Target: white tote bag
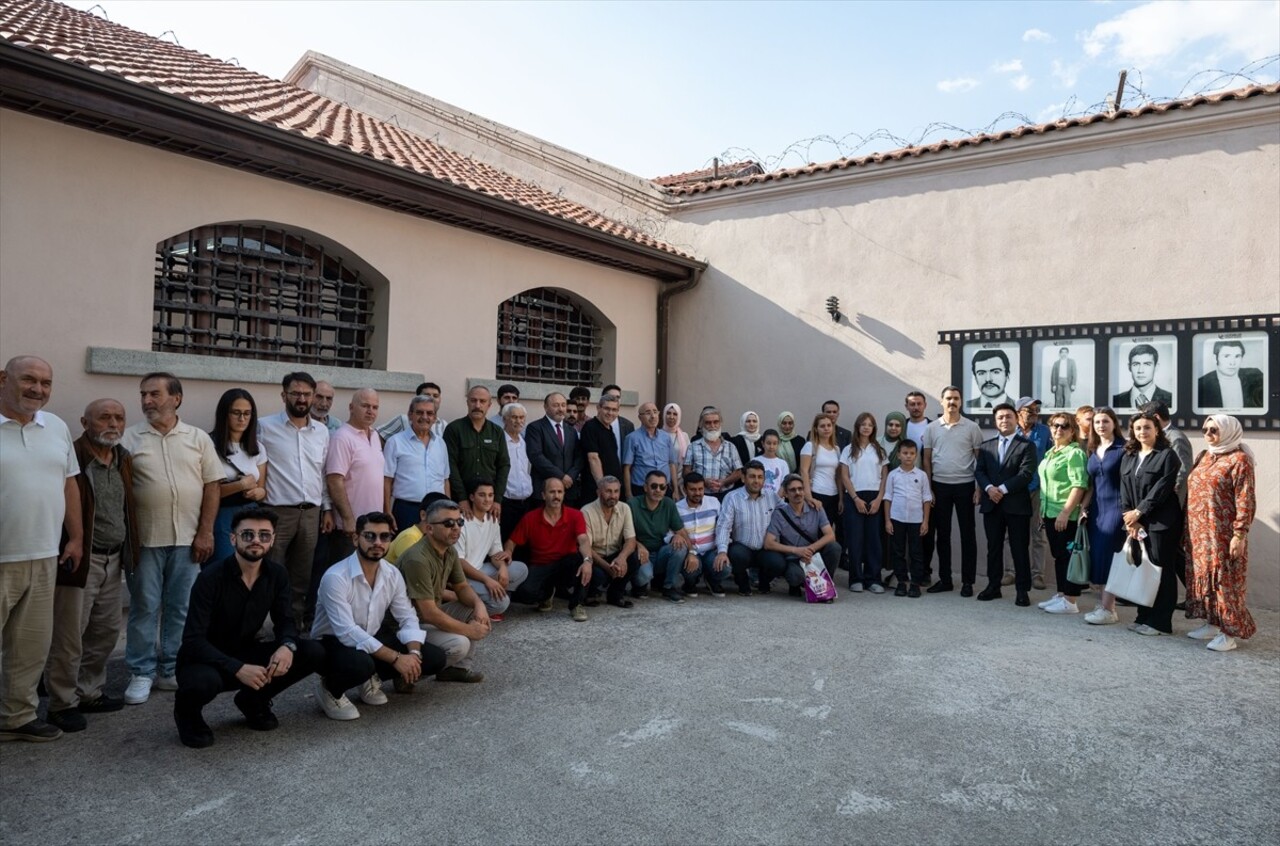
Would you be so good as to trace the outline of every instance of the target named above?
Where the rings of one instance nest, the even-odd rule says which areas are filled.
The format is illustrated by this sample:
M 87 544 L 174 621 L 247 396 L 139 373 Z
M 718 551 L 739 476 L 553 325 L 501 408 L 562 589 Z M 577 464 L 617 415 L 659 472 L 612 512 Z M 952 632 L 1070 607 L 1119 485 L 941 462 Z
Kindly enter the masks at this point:
M 1124 550 L 1114 554 L 1106 586 L 1107 592 L 1143 607 L 1151 607 L 1157 594 L 1161 580 L 1162 568 L 1151 562 L 1144 552 L 1138 541 L 1126 541 Z

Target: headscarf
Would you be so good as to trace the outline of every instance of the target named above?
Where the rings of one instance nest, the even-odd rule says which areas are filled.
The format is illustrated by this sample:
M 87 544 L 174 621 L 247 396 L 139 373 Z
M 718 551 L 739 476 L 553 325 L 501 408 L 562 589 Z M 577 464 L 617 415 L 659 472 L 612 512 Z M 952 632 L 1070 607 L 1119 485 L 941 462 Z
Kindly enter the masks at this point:
M 791 440 L 797 436 L 793 427 L 793 434 L 789 437 L 782 435 L 782 419 L 789 418 L 795 423 L 795 415 L 788 411 L 784 411 L 778 415 L 777 422 L 779 434 L 779 446 L 777 452 L 778 457 L 786 461 L 792 473 L 796 472 L 798 465 L 798 460 Z
M 759 425 L 759 415 L 753 411 L 747 411 L 741 416 L 740 423 L 740 430 L 738 434 L 741 437 L 750 445 L 748 449 L 749 454 L 754 455 L 755 451 L 754 447 L 761 436 L 763 432 L 763 427 Z M 745 429 L 746 422 L 749 416 L 755 416 L 757 419 L 757 430 L 755 434 L 748 433 Z
M 669 434 L 676 444 L 679 460 L 677 465 L 682 466 L 690 441 L 689 435 L 679 427 L 682 420 L 682 411 L 679 405 L 669 402 L 662 410 L 663 430 Z M 676 411 L 677 419 L 674 427 L 667 427 L 666 422 L 667 412 L 672 409 Z
M 1209 415 L 1207 420 L 1215 423 L 1219 430 L 1219 441 L 1217 445 L 1208 447 L 1210 453 L 1216 455 L 1224 455 L 1239 449 L 1245 453 L 1251 463 L 1256 466 L 1256 459 L 1250 447 L 1243 442 L 1243 427 L 1235 417 L 1219 413 Z
M 906 436 L 906 415 L 898 411 L 892 411 L 885 415 L 884 424 L 884 433 L 880 439 L 889 462 L 889 469 L 896 469 L 900 463 L 898 452 L 901 442 Z M 887 434 L 889 422 L 897 420 L 901 426 L 901 432 L 898 438 L 891 440 Z

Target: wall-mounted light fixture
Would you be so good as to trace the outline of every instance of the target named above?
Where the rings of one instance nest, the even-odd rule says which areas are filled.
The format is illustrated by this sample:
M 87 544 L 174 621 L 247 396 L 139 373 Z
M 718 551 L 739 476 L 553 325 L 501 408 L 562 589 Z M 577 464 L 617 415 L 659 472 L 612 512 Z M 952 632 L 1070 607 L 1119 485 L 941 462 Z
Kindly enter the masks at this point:
M 829 296 L 826 301 L 826 309 L 833 321 L 838 322 L 841 317 L 839 299 L 835 296 Z

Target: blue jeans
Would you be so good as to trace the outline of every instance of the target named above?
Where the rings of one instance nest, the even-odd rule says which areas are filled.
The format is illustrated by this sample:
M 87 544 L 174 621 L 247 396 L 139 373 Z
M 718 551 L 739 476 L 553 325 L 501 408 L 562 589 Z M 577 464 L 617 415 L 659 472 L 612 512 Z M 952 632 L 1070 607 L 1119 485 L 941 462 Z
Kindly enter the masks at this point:
M 213 530 L 214 540 L 214 548 L 210 557 L 200 569 L 214 562 L 223 560 L 234 553 L 234 545 L 230 538 L 232 518 L 237 511 L 244 506 L 237 505 L 220 507 L 215 518 Z
M 845 494 L 843 517 L 850 585 L 860 582 L 867 588 L 879 581 L 882 559 L 881 538 L 880 534 L 884 516 L 882 509 L 875 514 L 860 514 L 852 498 Z M 876 499 L 877 491 L 858 491 L 857 496 L 866 504 Z
M 170 678 L 175 675 L 177 654 L 181 643 L 191 591 L 199 571 L 192 559 L 190 546 L 142 547 L 136 567 L 125 575 L 130 594 L 125 657 L 131 674 L 154 679 L 158 675 Z M 158 627 L 160 640 L 157 653 L 157 631 Z
M 673 589 L 684 584 L 683 575 L 687 550 L 676 550 L 670 544 L 666 544 L 657 551 L 650 553 L 650 564 L 654 578 L 661 578 L 663 590 Z M 695 572 L 692 576 L 697 577 Z

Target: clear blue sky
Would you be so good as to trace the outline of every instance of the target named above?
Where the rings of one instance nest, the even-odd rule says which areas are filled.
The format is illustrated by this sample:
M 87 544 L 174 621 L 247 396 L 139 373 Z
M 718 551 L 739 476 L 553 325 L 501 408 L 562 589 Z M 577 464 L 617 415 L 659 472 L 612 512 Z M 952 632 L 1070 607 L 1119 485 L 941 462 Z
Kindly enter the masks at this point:
M 647 2 L 503 3 L 192 0 L 75 0 L 78 9 L 100 6 L 113 21 L 158 36 L 170 29 L 181 44 L 280 79 L 307 49 L 317 50 L 426 94 L 648 178 L 708 166 L 712 158 L 757 158 L 773 169 L 961 135 L 1090 110 L 1114 91 L 1119 70 L 1129 68 L 1131 84 L 1124 103 L 1243 85 L 1249 80 L 1199 71 L 1245 69 L 1258 82 L 1275 82 L 1280 70 L 1280 0 L 1157 2 Z

